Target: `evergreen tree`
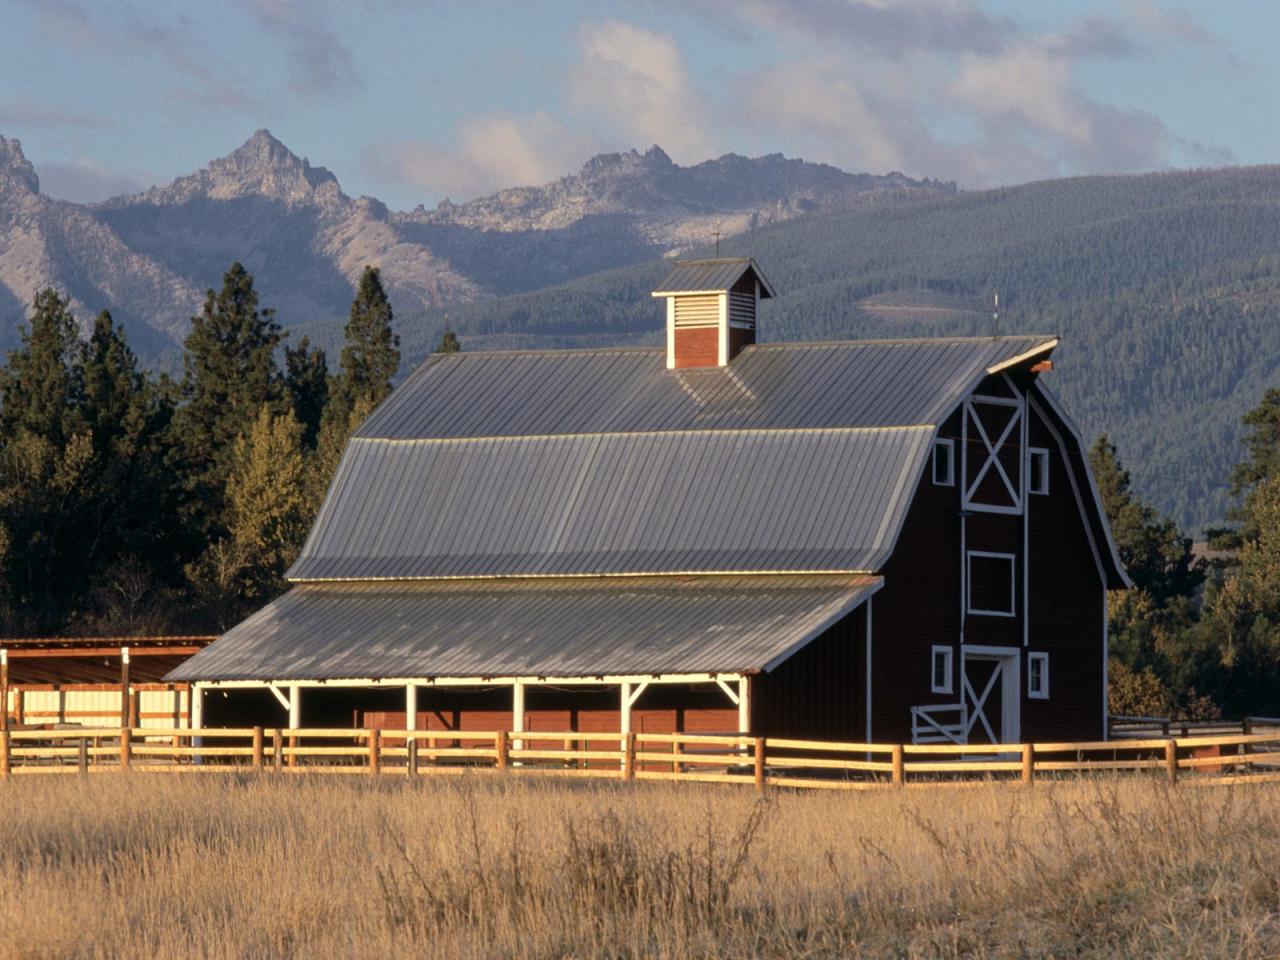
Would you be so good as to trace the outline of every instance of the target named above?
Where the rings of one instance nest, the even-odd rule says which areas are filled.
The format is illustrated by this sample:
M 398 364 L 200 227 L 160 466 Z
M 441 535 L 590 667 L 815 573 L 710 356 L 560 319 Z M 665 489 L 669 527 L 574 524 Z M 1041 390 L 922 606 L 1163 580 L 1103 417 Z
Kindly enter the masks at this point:
M 1117 679 L 1111 694 L 1114 713 L 1177 713 L 1200 718 L 1216 714 L 1216 705 L 1204 698 L 1205 680 L 1198 669 L 1202 661 L 1195 655 L 1197 610 L 1195 596 L 1203 580 L 1203 573 L 1193 562 L 1190 539 L 1183 536 L 1175 524 L 1133 494 L 1130 475 L 1120 463 L 1114 445 L 1102 435 L 1089 451 L 1090 463 L 1121 560 L 1134 584 L 1131 589 L 1112 592 L 1109 599 L 1109 625 L 1112 674 Z
M 56 447 L 62 447 L 84 427 L 81 410 L 84 386 L 80 343 L 75 320 L 69 309 L 69 301 L 52 288 L 46 288 L 35 295 L 30 326 L 21 332 L 22 348 L 9 354 L 7 367 L 0 374 L 0 440 L 11 440 L 23 429 L 44 438 Z
M 309 350 L 309 340 L 304 336 L 296 348 L 286 346 L 285 357 L 286 361 L 285 384 L 292 401 L 292 408 L 303 429 L 303 441 L 309 449 L 315 449 L 321 424 L 329 398 L 329 381 L 325 352 L 321 349 Z
M 192 318 L 192 328 L 185 342 L 183 404 L 174 419 L 176 434 L 182 445 L 195 522 L 200 530 L 213 531 L 220 527 L 226 483 L 236 439 L 248 432 L 263 403 L 278 411 L 283 407 L 284 385 L 273 354 L 282 337 L 272 309 L 260 309 L 252 278 L 238 261 L 226 272 L 221 292 L 208 291 L 201 315 Z
M 366 266 L 353 302 L 345 332 L 345 342 L 340 359 L 341 372 L 334 393 L 338 403 L 337 412 L 345 416 L 360 398 L 366 399 L 375 407 L 391 392 L 391 382 L 399 367 L 399 338 L 392 330 L 393 318 L 392 308 L 381 282 L 379 269 Z
M 443 333 L 440 342 L 433 352 L 437 354 L 451 354 L 460 352 L 461 348 L 460 342 L 455 332 L 446 328 Z
M 1181 597 L 1190 597 L 1203 581 L 1203 575 L 1194 565 L 1190 538 L 1184 536 L 1171 519 L 1160 516 L 1154 508 L 1137 498 L 1132 492 L 1130 474 L 1121 466 L 1114 446 L 1105 434 L 1098 438 L 1089 452 L 1089 458 L 1105 512 L 1109 520 L 1121 560 L 1135 585 L 1148 593 L 1160 604 Z

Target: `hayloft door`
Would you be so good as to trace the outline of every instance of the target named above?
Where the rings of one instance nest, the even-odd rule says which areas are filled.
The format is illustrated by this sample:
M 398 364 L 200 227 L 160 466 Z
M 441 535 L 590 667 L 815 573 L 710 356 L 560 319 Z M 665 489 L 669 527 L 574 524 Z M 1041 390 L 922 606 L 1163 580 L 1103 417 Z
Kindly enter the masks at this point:
M 1019 682 L 1018 651 L 999 648 L 976 647 L 965 649 L 963 654 L 962 697 L 965 709 L 965 742 L 972 744 L 1018 743 L 1020 735 Z

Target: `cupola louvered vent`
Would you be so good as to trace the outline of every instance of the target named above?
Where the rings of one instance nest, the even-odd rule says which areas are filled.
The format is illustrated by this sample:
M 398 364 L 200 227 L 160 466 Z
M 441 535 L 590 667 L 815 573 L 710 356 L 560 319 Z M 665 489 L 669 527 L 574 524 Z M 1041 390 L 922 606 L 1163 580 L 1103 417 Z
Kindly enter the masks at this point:
M 759 300 L 775 296 L 772 288 L 751 258 L 677 261 L 652 296 L 667 298 L 667 365 L 670 369 L 711 366 L 726 366 L 743 348 L 755 343 Z

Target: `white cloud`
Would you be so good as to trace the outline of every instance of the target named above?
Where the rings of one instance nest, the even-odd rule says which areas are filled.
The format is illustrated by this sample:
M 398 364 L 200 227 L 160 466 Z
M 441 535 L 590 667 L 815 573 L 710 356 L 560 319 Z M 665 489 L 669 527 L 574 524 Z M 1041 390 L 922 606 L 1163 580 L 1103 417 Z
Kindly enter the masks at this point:
M 1089 105 L 1072 87 L 1070 61 L 1051 52 L 1042 43 L 1025 42 L 995 57 L 968 57 L 964 68 L 950 90 L 957 101 L 988 120 L 1005 121 L 1011 119 L 1028 128 L 1062 138 L 1079 146 L 1087 145 L 1093 137 Z
M 538 185 L 556 179 L 582 163 L 598 147 L 587 136 L 571 133 L 562 122 L 545 112 L 523 117 L 495 113 L 465 121 L 458 130 L 456 148 L 448 149 L 430 143 L 388 139 L 365 150 L 363 164 L 369 175 L 379 180 L 413 185 L 433 196 L 447 196 L 455 200 L 464 200 L 514 186 Z
M 581 25 L 576 36 L 581 58 L 570 74 L 570 100 L 575 110 L 607 131 L 615 141 L 640 146 L 659 144 L 679 163 L 697 162 L 711 156 L 718 145 L 714 113 L 690 78 L 683 54 L 672 36 L 618 20 L 590 21 Z

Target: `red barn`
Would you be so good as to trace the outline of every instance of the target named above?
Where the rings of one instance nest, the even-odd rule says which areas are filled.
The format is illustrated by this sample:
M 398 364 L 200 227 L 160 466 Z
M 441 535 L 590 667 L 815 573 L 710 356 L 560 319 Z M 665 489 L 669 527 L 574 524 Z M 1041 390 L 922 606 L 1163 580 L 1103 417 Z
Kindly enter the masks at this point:
M 714 731 L 850 740 L 981 742 L 1103 737 L 1106 732 L 1106 590 L 1126 584 L 1076 428 L 1040 380 L 1058 341 L 1048 336 L 755 344 L 758 304 L 774 293 L 753 260 L 677 262 L 654 295 L 666 299 L 666 347 L 432 355 L 368 420 L 350 442 L 290 580 L 292 588 L 168 676 L 197 684 L 197 723 L 244 722 L 460 729 Z

